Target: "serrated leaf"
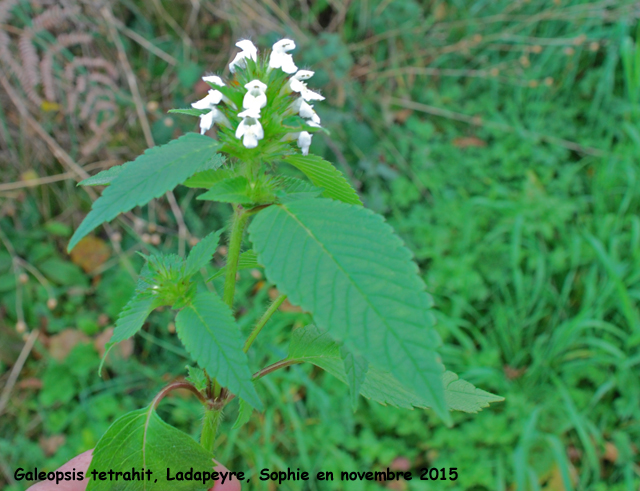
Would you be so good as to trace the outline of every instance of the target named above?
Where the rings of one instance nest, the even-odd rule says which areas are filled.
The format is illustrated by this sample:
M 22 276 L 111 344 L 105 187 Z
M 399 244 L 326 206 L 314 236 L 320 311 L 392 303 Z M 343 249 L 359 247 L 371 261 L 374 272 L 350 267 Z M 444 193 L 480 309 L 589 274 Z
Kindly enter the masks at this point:
M 256 253 L 252 250 L 248 250 L 241 253 L 239 258 L 237 271 L 253 268 L 261 268 L 261 266 L 257 261 L 257 257 Z M 210 277 L 207 281 L 209 282 L 216 278 L 220 277 L 224 274 L 226 270 L 226 266 L 220 269 Z
M 323 189 L 315 186 L 303 180 L 290 177 L 284 177 L 281 181 L 282 188 L 276 192 L 276 196 L 278 196 L 281 202 L 284 202 L 292 200 L 306 199 L 319 197 L 323 193 Z
M 205 193 L 197 197 L 198 200 L 208 200 L 220 202 L 235 203 L 250 203 L 251 199 L 249 196 L 249 184 L 247 178 L 240 176 L 228 178 L 216 183 Z
M 368 361 L 361 356 L 354 354 L 343 345 L 340 348 L 340 353 L 344 366 L 347 384 L 349 388 L 352 407 L 355 413 L 357 407 L 357 402 L 361 386 L 366 376 L 368 369 Z
M 449 408 L 455 410 L 471 413 L 476 413 L 489 406 L 490 403 L 504 401 L 503 397 L 498 396 L 477 388 L 472 384 L 459 378 L 457 374 L 447 371 L 443 377 L 443 381 L 445 388 L 445 394 Z
M 172 109 L 168 110 L 168 113 L 182 114 L 187 115 L 194 116 L 198 117 L 211 111 L 207 109 L 184 108 L 182 109 Z
M 136 334 L 142 327 L 147 318 L 154 308 L 154 300 L 149 297 L 144 297 L 136 293 L 125 306 L 118 316 L 112 336 L 109 343 L 117 343 L 129 338 Z
M 85 218 L 73 235 L 68 246 L 68 252 L 86 235 L 98 225 L 110 221 L 119 214 L 126 212 L 137 206 L 141 206 L 171 190 L 198 171 L 211 168 L 210 166 L 221 165 L 220 159 L 214 159 L 215 152 L 220 146 L 219 142 L 205 136 L 193 133 L 189 133 L 167 144 L 149 149 L 131 163 L 124 165 L 122 170 L 94 203 L 90 212 Z
M 410 253 L 382 217 L 362 207 L 325 199 L 308 199 L 271 206 L 259 212 L 249 227 L 250 236 L 260 263 L 264 265 L 267 278 L 294 304 L 313 314 L 316 324 L 344 342 L 350 350 L 365 357 L 371 365 L 391 373 L 409 390 L 423 395 L 429 404 L 447 424 L 451 422 L 446 405 L 442 380 L 443 367 L 436 350 L 440 343 L 429 308 L 432 304 Z
M 87 186 L 109 185 L 122 171 L 126 164 L 114 166 L 101 172 L 78 183 L 78 185 Z
M 256 408 L 261 409 L 262 404 L 253 384 L 246 354 L 242 351 L 243 343 L 240 330 L 229 307 L 213 292 L 204 291 L 197 294 L 190 305 L 183 308 L 176 317 L 176 330 L 180 339 L 187 350 L 197 362 L 201 368 L 205 369 L 211 378 L 215 378 L 221 384 Z
M 184 379 L 189 382 L 199 391 L 205 391 L 208 385 L 208 380 L 204 370 L 198 367 L 187 366 L 188 376 Z
M 213 455 L 197 443 L 188 435 L 169 425 L 159 418 L 152 405 L 145 408 L 128 413 L 116 420 L 102 437 L 94 449 L 91 464 L 86 474 L 89 480 L 86 491 L 146 491 L 150 489 L 169 489 L 179 491 L 204 491 L 210 489 L 216 481 L 210 480 L 205 483 L 200 482 L 175 480 L 168 482 L 166 469 L 174 469 L 173 476 L 178 471 L 186 471 L 193 467 L 194 471 L 213 472 Z M 108 471 L 131 473 L 132 468 L 139 472 L 143 469 L 152 471 L 150 480 L 146 480 L 146 474 L 142 476 L 145 480 L 118 481 L 89 479 L 93 469 L 99 472 Z
M 296 167 L 306 175 L 314 185 L 324 189 L 323 196 L 350 204 L 363 205 L 356 192 L 341 173 L 329 162 L 317 156 L 313 155 L 304 156 L 300 155 L 291 155 L 284 157 L 284 161 Z
M 197 243 L 190 252 L 187 258 L 185 274 L 191 276 L 207 265 L 211 260 L 217 248 L 222 230 L 220 230 L 209 234 Z
M 338 345 L 326 331 L 322 331 L 316 325 L 310 325 L 293 331 L 289 351 L 288 360 L 311 363 L 321 368 L 348 385 L 344 365 L 341 359 Z M 405 388 L 390 374 L 369 366 L 368 370 L 360 387 L 360 395 L 382 404 L 407 409 L 430 407 L 429 403 L 419 394 L 413 393 Z M 471 384 L 458 378 L 455 373 L 448 371 L 442 375 L 446 401 L 448 409 L 474 413 L 488 407 L 490 403 L 504 400 L 504 398 L 476 388 Z M 456 381 L 462 384 L 451 384 Z
M 232 428 L 233 429 L 238 429 L 240 428 L 250 421 L 251 415 L 254 409 L 247 403 L 243 399 L 239 399 L 239 404 L 238 415 L 236 420 Z
M 218 169 L 216 170 L 208 170 L 196 173 L 182 184 L 191 188 L 209 188 L 221 180 L 233 177 L 233 171 L 230 169 Z

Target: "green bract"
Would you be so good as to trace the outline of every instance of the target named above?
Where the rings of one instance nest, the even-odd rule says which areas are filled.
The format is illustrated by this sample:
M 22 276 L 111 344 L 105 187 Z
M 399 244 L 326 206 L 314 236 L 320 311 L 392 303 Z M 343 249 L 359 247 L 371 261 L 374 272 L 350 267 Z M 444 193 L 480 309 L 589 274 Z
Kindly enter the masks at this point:
M 164 388 L 155 402 L 173 388 L 189 388 L 204 405 L 205 414 L 200 447 L 158 419 L 152 407 L 129 414 L 115 422 L 97 446 L 92 466 L 114 468 L 133 459 L 139 465 L 140 455 L 161 463 L 162 437 L 192 450 L 200 463 L 214 447 L 222 408 L 236 396 L 241 400 L 237 428 L 251 419 L 252 409 L 263 409 L 258 380 L 267 374 L 295 363 L 313 363 L 349 385 L 354 411 L 360 395 L 377 402 L 407 408 L 431 408 L 446 424 L 451 424 L 450 410 L 476 412 L 501 399 L 462 380 L 444 368 L 437 350 L 442 343 L 435 329 L 432 303 L 411 253 L 382 217 L 363 207 L 357 192 L 330 162 L 308 153 L 312 133 L 320 129 L 320 119 L 310 102 L 325 99 L 305 85 L 314 72 L 298 70 L 289 52 L 296 47 L 288 38 L 277 42 L 270 53 L 263 54 L 247 39 L 236 44 L 241 50 L 228 66 L 233 77 L 226 81 L 215 75 L 203 77 L 212 88 L 204 98 L 176 112 L 199 118 L 201 134 L 189 133 L 168 144 L 150 149 L 137 159 L 94 176 L 80 184 L 108 186 L 71 239 L 69 249 L 94 228 L 181 185 L 204 190 L 197 198 L 233 208 L 227 243 L 226 264 L 205 276 L 223 231 L 213 231 L 194 246 L 186 258 L 173 254 L 142 255 L 146 261 L 134 294 L 118 318 L 110 345 L 131 337 L 143 327 L 148 315 L 159 306 L 174 308 L 177 336 L 200 368 L 191 368 L 187 379 Z M 246 354 L 273 314 L 286 298 L 312 316 L 315 324 L 292 332 L 288 357 L 268 367 L 251 367 Z M 267 279 L 282 293 L 266 310 L 247 337 L 241 331 L 233 313 L 237 271 L 247 268 L 263 268 Z M 282 175 L 278 170 L 283 163 L 297 169 L 307 180 Z M 217 293 L 210 281 L 224 275 L 224 287 Z M 140 448 L 139 433 L 151 447 Z M 215 138 L 204 135 L 215 126 Z M 90 481 L 88 490 L 100 488 Z M 131 426 L 132 435 L 120 430 Z M 247 234 L 252 246 L 244 247 Z

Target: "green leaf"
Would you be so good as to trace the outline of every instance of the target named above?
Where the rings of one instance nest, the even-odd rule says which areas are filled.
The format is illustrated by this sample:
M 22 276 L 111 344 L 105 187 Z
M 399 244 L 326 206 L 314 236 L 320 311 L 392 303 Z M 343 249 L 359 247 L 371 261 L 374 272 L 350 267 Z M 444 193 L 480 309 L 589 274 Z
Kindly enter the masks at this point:
M 326 371 L 348 385 L 344 364 L 341 359 L 339 346 L 329 335 L 326 331 L 322 331 L 316 325 L 311 325 L 294 330 L 290 344 L 288 360 L 311 363 Z M 422 408 L 427 408 L 431 406 L 420 394 L 411 392 L 404 387 L 390 374 L 370 366 L 360 387 L 360 395 L 384 405 L 389 405 L 405 409 Z M 491 403 L 504 400 L 504 398 L 476 388 L 471 384 L 458 378 L 455 373 L 447 371 L 442 376 L 445 393 L 445 397 L 448 409 L 475 413 L 486 407 Z
M 192 481 L 167 480 L 167 469 L 172 469 L 174 478 L 177 471 L 185 472 L 193 467 L 194 472 L 213 472 L 213 455 L 197 443 L 188 435 L 169 425 L 157 416 L 152 404 L 145 408 L 128 413 L 116 420 L 102 437 L 94 449 L 91 464 L 87 472 L 88 477 L 94 469 L 99 472 L 108 471 L 131 473 L 133 467 L 139 472 L 143 469 L 153 471 L 149 480 L 138 480 L 123 481 L 121 475 L 119 481 L 101 480 L 89 480 L 86 491 L 112 491 L 116 490 L 137 491 L 153 489 L 169 489 L 179 491 L 205 491 L 212 487 L 215 481 L 210 480 L 205 483 Z
M 346 376 L 347 383 L 349 387 L 352 406 L 355 413 L 357 407 L 357 403 L 360 392 L 360 388 L 366 376 L 368 368 L 368 361 L 361 356 L 355 355 L 344 346 L 340 346 L 340 354 L 344 364 L 344 368 Z
M 191 276 L 207 265 L 211 260 L 217 248 L 222 230 L 220 230 L 209 234 L 197 243 L 190 252 L 186 261 L 186 268 L 185 273 L 187 276 Z
M 252 201 L 249 195 L 249 184 L 247 178 L 240 176 L 228 178 L 216 183 L 205 193 L 197 197 L 198 200 L 207 200 L 231 203 L 249 203 Z
M 276 196 L 278 196 L 281 202 L 293 200 L 306 199 L 319 197 L 323 193 L 323 189 L 317 187 L 303 180 L 290 177 L 284 177 L 281 181 L 282 188 L 276 192 Z
M 148 316 L 155 308 L 153 299 L 149 297 L 144 297 L 136 293 L 128 302 L 120 313 L 116 322 L 114 331 L 109 343 L 117 343 L 129 338 L 136 334 L 142 327 Z
M 101 172 L 78 183 L 78 185 L 86 186 L 109 185 L 122 171 L 128 163 L 122 165 L 114 166 Z
M 256 268 L 261 268 L 261 266 L 257 261 L 257 257 L 256 253 L 252 250 L 248 250 L 243 252 L 242 252 L 239 258 L 237 271 L 241 271 L 240 270 Z M 226 265 L 212 275 L 207 281 L 209 282 L 225 273 Z
M 232 428 L 232 429 L 236 429 L 240 428 L 246 424 L 250 420 L 253 409 L 251 406 L 242 399 L 239 399 L 239 403 L 238 416 Z
M 362 207 L 325 199 L 309 199 L 271 206 L 259 212 L 249 227 L 250 236 L 260 263 L 264 265 L 267 278 L 294 304 L 313 314 L 316 324 L 344 342 L 350 350 L 365 357 L 372 366 L 391 373 L 409 390 L 423 395 L 435 411 L 447 424 L 451 421 L 447 411 L 442 380 L 443 367 L 436 350 L 440 340 L 433 326 L 433 317 L 429 310 L 432 303 L 410 253 L 382 217 Z
M 242 351 L 243 343 L 240 330 L 229 307 L 214 293 L 206 291 L 197 294 L 191 304 L 182 309 L 176 317 L 176 329 L 180 339 L 188 351 L 202 368 L 206 370 L 210 377 L 215 379 L 257 409 L 262 409 L 262 404 L 253 384 L 246 354 Z
M 185 379 L 186 381 L 191 383 L 197 390 L 203 392 L 207 388 L 208 384 L 208 380 L 204 370 L 198 367 L 187 366 L 188 375 Z
M 477 388 L 472 384 L 459 378 L 457 374 L 447 371 L 443 377 L 443 381 L 445 388 L 445 395 L 450 409 L 470 413 L 476 413 L 489 406 L 490 402 L 495 402 L 504 401 L 503 397 L 498 396 Z
M 184 114 L 187 115 L 194 116 L 198 117 L 211 111 L 207 109 L 184 108 L 182 109 L 172 109 L 168 110 L 168 113 Z
M 233 176 L 233 171 L 230 169 L 218 169 L 216 170 L 208 170 L 196 173 L 182 184 L 191 188 L 209 188 L 218 182 Z
M 68 252 L 85 236 L 96 227 L 115 218 L 118 214 L 126 212 L 137 206 L 144 205 L 154 198 L 160 197 L 198 171 L 221 165 L 221 160 L 214 157 L 216 150 L 220 147 L 220 143 L 208 137 L 193 133 L 189 133 L 167 144 L 149 149 L 130 164 L 125 164 L 122 170 L 94 203 L 90 212 L 72 236 L 68 248 Z
M 329 162 L 324 160 L 317 156 L 313 155 L 304 156 L 300 155 L 291 155 L 284 157 L 284 161 L 294 166 L 304 173 L 310 180 L 315 185 L 324 189 L 323 196 L 351 204 L 363 205 L 356 192 L 340 172 Z

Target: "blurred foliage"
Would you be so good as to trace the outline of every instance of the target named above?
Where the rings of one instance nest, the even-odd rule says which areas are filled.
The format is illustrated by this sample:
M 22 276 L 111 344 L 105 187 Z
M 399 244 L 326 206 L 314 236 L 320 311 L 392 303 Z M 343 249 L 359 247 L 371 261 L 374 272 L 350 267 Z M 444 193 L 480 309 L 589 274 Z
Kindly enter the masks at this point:
M 109 137 L 88 157 L 73 145 L 75 126 L 62 124 L 66 117 L 28 106 L 29 114 L 61 143 L 69 156 L 90 172 L 135 156 L 148 145 L 135 104 L 142 101 L 153 141 L 159 144 L 194 128 L 192 119 L 164 113 L 170 107 L 184 107 L 206 91 L 198 77 L 226 66 L 237 38 L 252 37 L 264 45 L 286 34 L 297 41 L 296 61 L 315 70 L 314 87 L 321 87 L 328 100 L 316 107 L 332 137 L 316 137 L 310 150 L 335 163 L 357 186 L 366 205 L 384 214 L 415 253 L 439 310 L 439 329 L 447 347 L 442 353 L 446 365 L 477 386 L 506 397 L 506 401 L 476 415 L 455 414 L 456 427 L 446 430 L 426 411 L 405 412 L 362 401 L 355 415 L 351 410 L 346 388 L 314 367 L 298 366 L 267 376 L 259 388 L 268 408 L 239 429 L 232 429 L 238 405 L 232 404 L 220 436 L 218 460 L 240 470 L 364 470 L 386 468 L 458 467 L 459 480 L 437 484 L 450 490 L 637 490 L 640 483 L 640 217 L 638 88 L 640 69 L 636 1 L 395 1 L 171 2 L 113 1 L 116 28 L 103 16 L 82 20 L 94 26 L 95 43 L 106 58 L 117 59 L 114 28 L 132 70 L 120 65 L 120 113 Z M 183 217 L 164 199 L 117 220 L 78 258 L 63 253 L 70 233 L 90 207 L 91 197 L 74 187 L 75 172 L 53 156 L 15 105 L 1 89 L 0 142 L 3 159 L 0 204 L 0 374 L 4 386 L 24 344 L 15 326 L 42 331 L 0 415 L 0 485 L 11 491 L 25 488 L 12 481 L 12 470 L 20 466 L 54 467 L 92 446 L 117 415 L 146 405 L 162 384 L 184 375 L 188 358 L 176 341 L 169 312 L 154 312 L 140 339 L 111 358 L 102 380 L 95 371 L 106 333 L 132 289 L 141 262 L 134 252 L 176 252 L 185 245 L 180 221 L 194 238 L 224 225 L 228 212 L 194 200 L 194 191 L 182 187 L 176 195 Z M 285 303 L 258 341 L 251 362 L 256 369 L 284 357 L 291 326 L 303 324 L 305 316 Z M 242 328 L 248 330 L 274 293 L 257 271 L 243 271 L 240 286 Z M 176 395 L 159 407 L 162 416 L 193 435 L 201 414 L 196 401 Z M 339 481 L 325 483 L 286 484 L 285 489 L 346 489 Z M 378 489 L 378 483 L 349 483 L 348 489 Z M 141 99 L 132 94 L 127 75 L 136 77 Z M 424 489 L 425 484 L 414 479 L 401 489 Z M 251 483 L 258 489 L 274 489 L 265 483 Z M 19 95 L 20 83 L 6 79 Z M 13 14 L 28 2 L 15 2 Z

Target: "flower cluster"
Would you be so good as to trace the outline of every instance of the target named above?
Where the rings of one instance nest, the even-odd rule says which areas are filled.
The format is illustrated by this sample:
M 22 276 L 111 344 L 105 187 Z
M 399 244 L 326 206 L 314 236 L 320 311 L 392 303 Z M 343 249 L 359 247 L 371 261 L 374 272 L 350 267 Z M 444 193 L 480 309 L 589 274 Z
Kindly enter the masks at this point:
M 234 79 L 227 84 L 218 75 L 210 75 L 202 78 L 212 87 L 204 98 L 192 104 L 200 118 L 200 129 L 203 134 L 217 124 L 219 128 L 219 138 L 227 144 L 227 149 L 232 153 L 240 141 L 245 149 L 256 149 L 261 142 L 278 143 L 282 146 L 289 146 L 294 140 L 304 156 L 308 154 L 313 132 L 321 129 L 319 117 L 310 102 L 324 100 L 323 96 L 307 87 L 306 81 L 315 73 L 308 70 L 299 70 L 289 52 L 295 49 L 295 42 L 289 39 L 282 39 L 274 44 L 268 56 L 260 57 L 257 47 L 249 40 L 242 40 L 235 44 L 241 51 L 235 55 L 228 67 Z

